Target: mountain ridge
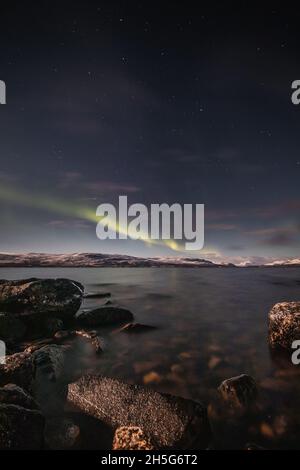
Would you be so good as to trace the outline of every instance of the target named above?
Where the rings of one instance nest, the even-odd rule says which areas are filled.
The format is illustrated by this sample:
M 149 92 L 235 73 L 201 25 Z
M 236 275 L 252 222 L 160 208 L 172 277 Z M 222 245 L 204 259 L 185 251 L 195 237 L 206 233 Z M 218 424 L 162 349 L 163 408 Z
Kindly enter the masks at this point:
M 220 268 L 231 267 L 249 268 L 254 267 L 300 267 L 300 259 L 296 258 L 283 260 L 277 260 L 263 264 L 237 264 L 222 262 L 215 262 L 202 258 L 180 257 L 140 257 L 127 255 L 84 252 L 65 254 L 31 253 L 3 253 L 0 253 L 0 267 L 191 267 L 195 268 L 206 267 L 216 267 Z

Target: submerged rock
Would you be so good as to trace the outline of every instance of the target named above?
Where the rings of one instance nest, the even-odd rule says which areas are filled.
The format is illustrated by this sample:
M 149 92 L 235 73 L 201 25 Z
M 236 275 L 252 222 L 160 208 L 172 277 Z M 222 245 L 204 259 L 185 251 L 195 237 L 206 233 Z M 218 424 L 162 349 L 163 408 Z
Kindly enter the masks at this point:
M 92 310 L 80 312 L 77 316 L 78 321 L 83 325 L 90 326 L 90 327 L 97 326 L 107 326 L 122 323 L 129 322 L 133 320 L 133 314 L 128 310 L 124 308 L 108 306 L 104 306 L 99 308 Z
M 32 278 L 30 279 L 20 280 L 14 281 L 0 280 L 0 310 L 15 313 L 25 312 L 38 313 L 39 315 L 54 314 L 58 318 L 64 319 L 72 317 L 79 310 L 83 296 L 83 286 L 75 281 L 64 279 L 38 279 Z
M 74 330 L 60 330 L 55 333 L 54 338 L 59 343 L 76 338 L 82 339 L 91 345 L 93 349 L 97 354 L 103 351 L 103 347 L 102 340 L 98 336 L 96 331 Z
M 225 380 L 221 384 L 218 389 L 224 401 L 228 403 L 230 406 L 238 408 L 247 408 L 253 404 L 257 396 L 257 386 L 255 380 L 250 376 L 243 373 L 242 375 Z
M 269 313 L 269 341 L 271 348 L 280 347 L 290 349 L 294 340 L 300 340 L 300 302 L 283 302 L 275 304 Z
M 67 386 L 65 374 L 65 351 L 62 346 L 50 345 L 41 348 L 32 354 L 32 359 L 34 370 L 34 374 L 32 386 L 33 395 L 44 414 L 49 415 L 54 415 L 60 413 L 64 406 L 67 394 Z
M 126 384 L 118 380 L 96 376 L 85 376 L 76 382 L 69 385 L 68 400 L 86 413 L 101 420 L 113 428 L 124 426 L 136 426 L 141 428 L 151 441 L 155 442 L 158 449 L 168 448 L 172 449 L 205 449 L 209 444 L 211 437 L 211 431 L 207 416 L 206 408 L 200 403 L 174 396 L 159 393 L 145 387 Z
M 44 418 L 38 410 L 27 409 L 17 405 L 0 403 L 0 449 L 5 450 L 41 449 L 43 445 Z
M 65 450 L 73 448 L 77 444 L 79 440 L 80 434 L 80 430 L 78 426 L 73 423 L 70 419 L 60 418 L 51 418 L 46 421 L 45 432 L 45 442 L 47 446 L 51 449 L 56 450 Z
M 8 384 L 1 388 L 0 389 L 0 403 L 11 404 L 17 405 L 27 409 L 39 409 L 36 403 L 32 397 L 20 387 L 14 384 Z
M 144 432 L 141 428 L 134 426 L 123 426 L 118 428 L 115 432 L 113 442 L 113 447 L 112 445 L 113 450 L 154 450 L 155 448 L 150 439 L 146 436 Z

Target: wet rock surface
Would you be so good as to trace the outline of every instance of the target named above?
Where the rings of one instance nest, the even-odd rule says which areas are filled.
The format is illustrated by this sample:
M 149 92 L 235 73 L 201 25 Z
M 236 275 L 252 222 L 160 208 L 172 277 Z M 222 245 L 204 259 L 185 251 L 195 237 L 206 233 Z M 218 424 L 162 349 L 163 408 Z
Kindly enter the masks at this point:
M 105 423 L 114 428 L 122 426 L 138 426 L 157 444 L 158 448 L 188 449 L 199 448 L 206 449 L 212 436 L 207 416 L 206 408 L 200 403 L 169 395 L 156 392 L 142 386 L 130 385 L 114 379 L 88 375 L 81 378 L 75 383 L 69 385 L 68 400 L 88 414 L 101 420 Z
M 0 403 L 0 449 L 10 450 L 21 449 L 41 449 L 43 445 L 44 418 L 38 410 L 27 409 L 17 405 Z
M 17 405 L 27 409 L 38 409 L 38 406 L 33 397 L 26 392 L 20 387 L 14 384 L 8 384 L 5 386 L 0 388 L 0 403 Z
M 269 313 L 269 345 L 274 348 L 279 347 L 287 349 L 291 349 L 294 340 L 300 340 L 300 302 L 284 302 L 275 304 Z
M 77 315 L 77 319 L 80 324 L 91 327 L 96 326 L 108 326 L 116 324 L 124 323 L 129 322 L 133 320 L 133 314 L 128 310 L 124 308 L 108 306 L 104 306 L 97 309 L 86 311 L 81 312 Z
M 134 426 L 123 426 L 116 429 L 114 436 L 112 450 L 156 450 L 154 445 L 141 428 Z
M 21 353 L 16 353 L 12 355 L 6 357 L 6 364 L 0 364 L 0 385 L 5 385 L 11 383 L 13 383 L 27 390 L 31 390 L 33 378 L 33 373 L 34 369 L 31 354 L 28 352 Z
M 251 406 L 255 401 L 257 397 L 257 386 L 255 380 L 251 376 L 244 374 L 224 380 L 219 387 L 219 391 L 223 400 L 227 403 L 234 408 L 247 408 Z
M 79 309 L 82 301 L 84 288 L 81 284 L 71 280 L 65 279 L 41 279 L 32 278 L 28 279 L 15 281 L 0 280 L 0 311 L 16 313 L 25 312 L 38 313 L 39 315 L 54 314 L 58 318 L 67 319 L 73 316 Z

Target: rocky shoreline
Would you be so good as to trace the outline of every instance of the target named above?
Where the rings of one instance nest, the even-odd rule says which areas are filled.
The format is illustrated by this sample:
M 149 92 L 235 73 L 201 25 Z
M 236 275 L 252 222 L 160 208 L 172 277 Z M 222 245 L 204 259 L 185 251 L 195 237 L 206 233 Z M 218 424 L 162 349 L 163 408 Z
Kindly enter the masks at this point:
M 110 292 L 85 293 L 83 284 L 67 279 L 40 279 L 32 278 L 18 281 L 0 280 L 0 338 L 7 345 L 7 355 L 5 363 L 0 365 L 0 449 L 68 449 L 85 448 L 92 432 L 88 426 L 81 425 L 82 420 L 89 419 L 100 430 L 97 448 L 120 449 L 208 449 L 219 448 L 207 410 L 211 407 L 199 402 L 158 392 L 144 386 L 127 384 L 116 379 L 93 374 L 89 367 L 91 359 L 98 354 L 100 359 L 104 346 L 98 328 L 113 328 L 117 334 L 150 334 L 156 325 L 144 325 L 134 321 L 134 315 L 128 309 L 115 305 L 109 298 Z M 217 391 L 221 412 L 227 420 L 255 413 L 256 400 L 260 390 L 254 379 L 248 375 L 242 374 L 236 377 L 224 378 Z M 286 302 L 274 306 L 269 315 L 269 344 L 274 351 L 278 348 L 290 350 L 292 341 L 300 338 L 300 302 Z M 84 298 L 101 298 L 104 304 L 97 309 L 85 310 L 81 309 Z M 257 449 L 256 444 L 245 443 L 244 449 Z M 105 430 L 106 436 L 101 442 L 101 429 Z

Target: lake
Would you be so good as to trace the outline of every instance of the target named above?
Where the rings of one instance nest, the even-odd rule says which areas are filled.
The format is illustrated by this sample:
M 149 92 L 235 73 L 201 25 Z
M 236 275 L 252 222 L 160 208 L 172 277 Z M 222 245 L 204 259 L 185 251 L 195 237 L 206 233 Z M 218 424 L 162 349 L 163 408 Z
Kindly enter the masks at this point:
M 122 379 L 131 383 L 146 384 L 159 391 L 203 401 L 207 404 L 216 437 L 216 446 L 226 448 L 243 446 L 245 442 L 252 441 L 269 448 L 300 448 L 300 366 L 293 366 L 289 357 L 273 356 L 269 352 L 267 319 L 269 310 L 276 302 L 300 300 L 300 270 L 296 268 L 203 268 L 197 269 L 175 268 L 0 268 L 0 278 L 13 279 L 32 277 L 65 277 L 82 282 L 87 292 L 110 292 L 112 301 L 131 310 L 137 322 L 153 325 L 158 328 L 142 334 L 118 333 L 112 329 L 100 330 L 99 335 L 104 338 L 105 350 L 92 365 L 95 372 Z M 255 416 L 226 418 L 218 399 L 217 388 L 223 380 L 242 373 L 251 374 L 258 383 L 260 392 Z M 82 308 L 92 308 L 103 304 L 106 299 L 86 299 Z

